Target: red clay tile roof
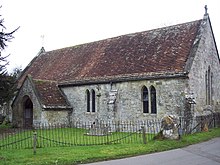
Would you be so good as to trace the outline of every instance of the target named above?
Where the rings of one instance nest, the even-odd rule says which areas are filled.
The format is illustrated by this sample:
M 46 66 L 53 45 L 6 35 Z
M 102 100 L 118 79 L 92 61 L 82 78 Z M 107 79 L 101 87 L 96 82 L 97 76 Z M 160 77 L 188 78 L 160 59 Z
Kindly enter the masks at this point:
M 48 109 L 66 109 L 71 108 L 68 102 L 67 102 L 65 97 L 62 93 L 58 87 L 57 82 L 52 81 L 38 80 L 37 81 L 36 79 L 32 81 L 36 90 L 41 103 L 43 107 L 43 108 Z
M 106 77 L 107 78 L 114 78 L 126 76 L 150 74 L 177 73 L 183 72 L 194 41 L 195 39 L 202 20 L 195 21 L 176 25 L 147 31 L 130 34 L 94 42 L 65 48 L 42 53 L 33 60 L 29 67 L 27 67 L 20 81 L 28 74 L 29 74 L 35 79 L 51 80 L 61 82 L 68 82 L 73 81 L 94 80 Z

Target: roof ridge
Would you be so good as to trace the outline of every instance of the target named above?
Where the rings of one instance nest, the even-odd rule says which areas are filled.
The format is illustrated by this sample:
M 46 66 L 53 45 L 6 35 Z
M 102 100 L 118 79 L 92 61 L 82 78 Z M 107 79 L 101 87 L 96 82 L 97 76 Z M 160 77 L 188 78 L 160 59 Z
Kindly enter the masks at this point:
M 37 81 L 46 82 L 51 82 L 58 83 L 58 81 L 52 80 L 40 79 L 33 79 L 33 81 Z
M 56 51 L 60 51 L 65 50 L 69 48 L 69 49 L 73 48 L 77 48 L 81 46 L 86 46 L 84 45 L 91 44 L 101 42 L 109 40 L 111 40 L 122 37 L 132 35 L 143 33 L 145 33 L 158 30 L 163 29 L 169 28 L 182 25 L 187 24 L 193 23 L 196 22 L 204 20 L 202 19 L 197 19 L 199 20 L 190 21 L 188 22 L 175 24 L 167 26 L 160 27 L 152 29 L 142 31 L 134 32 L 129 33 L 116 36 L 110 37 L 111 38 L 106 38 L 94 41 L 89 42 L 81 43 L 71 46 L 61 48 L 48 51 L 44 51 L 47 53 L 50 53 Z

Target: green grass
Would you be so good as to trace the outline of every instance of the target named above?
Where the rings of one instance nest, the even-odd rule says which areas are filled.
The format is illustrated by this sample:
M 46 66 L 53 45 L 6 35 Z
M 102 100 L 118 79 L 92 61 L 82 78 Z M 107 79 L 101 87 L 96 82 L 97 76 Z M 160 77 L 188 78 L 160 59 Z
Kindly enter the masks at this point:
M 146 145 L 138 143 L 122 144 L 103 145 L 93 146 L 84 146 L 62 147 L 38 148 L 35 156 L 32 149 L 14 149 L 0 150 L 0 164 L 3 165 L 46 165 L 58 164 L 61 165 L 71 165 L 99 161 L 113 159 L 121 158 L 139 155 L 168 150 L 182 147 L 197 143 L 211 139 L 215 137 L 220 137 L 220 128 L 212 129 L 208 132 L 204 132 L 191 135 L 185 136 L 180 140 L 156 140 L 148 142 Z
M 141 134 L 137 132 L 133 133 L 123 132 L 113 132 L 109 134 L 106 136 L 89 136 L 86 134 L 89 130 L 78 128 L 55 128 L 51 129 L 40 129 L 36 130 L 37 136 L 37 148 L 51 147 L 66 146 L 74 146 L 81 145 L 79 146 L 88 145 L 106 144 L 115 143 L 143 143 L 143 139 Z M 33 146 L 33 130 L 18 131 L 15 129 L 8 129 L 8 130 L 7 134 L 10 136 L 5 136 L 4 134 L 0 134 L 0 151 L 3 147 L 2 148 L 1 146 L 4 146 L 5 149 L 11 148 L 10 149 L 32 148 Z M 146 139 L 147 137 L 147 142 L 148 141 L 153 138 L 153 134 L 147 134 Z M 7 144 L 13 144 L 8 146 Z

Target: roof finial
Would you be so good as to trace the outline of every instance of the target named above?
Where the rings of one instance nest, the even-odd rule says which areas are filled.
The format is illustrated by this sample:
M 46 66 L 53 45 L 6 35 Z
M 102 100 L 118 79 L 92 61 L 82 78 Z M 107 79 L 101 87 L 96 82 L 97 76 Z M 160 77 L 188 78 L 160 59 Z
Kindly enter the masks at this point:
M 206 4 L 204 8 L 205 8 L 205 15 L 209 14 L 207 12 L 208 8 Z

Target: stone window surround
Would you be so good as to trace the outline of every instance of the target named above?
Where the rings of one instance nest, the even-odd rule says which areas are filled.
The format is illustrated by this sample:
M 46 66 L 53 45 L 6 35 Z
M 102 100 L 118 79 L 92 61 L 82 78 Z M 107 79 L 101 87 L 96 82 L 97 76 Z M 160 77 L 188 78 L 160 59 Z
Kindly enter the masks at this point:
M 87 89 L 85 93 L 86 95 L 86 105 L 87 109 L 86 113 L 90 114 L 91 113 L 95 113 L 96 112 L 96 108 L 95 105 L 96 107 L 96 103 L 95 100 L 96 102 L 96 97 L 95 90 L 93 89 L 89 89 L 91 90 Z
M 209 65 L 205 75 L 206 92 L 206 105 L 212 105 L 212 96 L 213 90 L 212 85 L 213 77 L 213 73 L 211 72 L 211 68 Z
M 147 87 L 147 85 L 143 85 L 141 89 L 141 94 L 142 108 L 142 112 L 144 116 L 147 115 L 156 115 L 157 113 L 157 96 L 156 98 L 157 93 L 156 91 L 157 91 L 154 85 L 150 85 L 150 87 Z M 148 101 L 147 100 L 148 104 L 147 102 L 148 106 L 148 112 L 144 112 L 144 105 L 143 101 L 144 102 L 143 94 L 144 95 L 143 91 L 144 93 L 143 89 L 147 89 Z M 155 106 L 155 110 L 151 110 L 153 109 L 152 104 L 152 89 L 155 89 Z M 153 113 L 151 112 L 156 111 Z

